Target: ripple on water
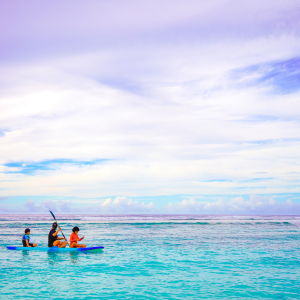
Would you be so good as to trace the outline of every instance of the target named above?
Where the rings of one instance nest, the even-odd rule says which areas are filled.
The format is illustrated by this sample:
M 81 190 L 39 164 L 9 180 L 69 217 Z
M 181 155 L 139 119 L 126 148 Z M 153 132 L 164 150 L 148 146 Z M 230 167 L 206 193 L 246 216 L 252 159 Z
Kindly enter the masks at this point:
M 228 299 L 253 298 L 298 299 L 300 284 L 300 232 L 299 219 L 295 220 L 250 218 L 231 219 L 227 217 L 216 219 L 190 217 L 188 221 L 183 216 L 160 218 L 150 217 L 146 220 L 131 215 L 127 220 L 123 215 L 121 221 L 115 216 L 105 222 L 104 217 L 99 221 L 96 216 L 89 220 L 77 217 L 80 221 L 80 234 L 85 235 L 85 242 L 89 245 L 105 245 L 104 251 L 97 253 L 61 253 L 8 251 L 4 248 L 8 245 L 19 245 L 24 228 L 31 227 L 31 239 L 42 246 L 47 246 L 47 235 L 53 221 L 45 218 L 15 221 L 7 218 L 0 223 L 0 262 L 1 266 L 0 283 L 2 299 L 24 299 L 28 298 L 43 299 L 180 299 Z M 65 235 L 69 235 L 72 227 L 79 222 L 71 219 L 70 214 L 61 224 L 64 230 Z

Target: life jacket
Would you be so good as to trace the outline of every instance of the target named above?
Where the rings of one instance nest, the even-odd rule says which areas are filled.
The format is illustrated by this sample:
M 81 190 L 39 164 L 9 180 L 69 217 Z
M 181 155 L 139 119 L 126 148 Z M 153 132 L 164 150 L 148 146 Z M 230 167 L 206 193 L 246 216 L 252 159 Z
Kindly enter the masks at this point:
M 27 247 L 26 239 L 26 235 L 24 234 L 22 238 L 22 241 L 23 247 Z M 28 238 L 28 245 L 30 242 L 30 238 L 27 234 Z

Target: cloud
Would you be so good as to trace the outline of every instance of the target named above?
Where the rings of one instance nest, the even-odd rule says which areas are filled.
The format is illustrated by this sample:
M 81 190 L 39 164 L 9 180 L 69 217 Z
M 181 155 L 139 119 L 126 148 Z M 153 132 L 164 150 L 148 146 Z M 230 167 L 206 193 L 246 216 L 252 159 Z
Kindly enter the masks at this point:
M 50 209 L 55 210 L 56 210 L 56 205 L 53 200 L 49 200 L 41 202 L 40 204 L 36 204 L 34 200 L 29 199 L 29 200 L 26 201 L 24 205 L 25 209 L 29 212 L 44 212 Z
M 256 195 L 252 194 L 248 201 L 241 196 L 225 200 L 221 198 L 216 201 L 200 201 L 193 198 L 186 199 L 179 202 L 171 202 L 165 206 L 156 207 L 151 201 L 148 205 L 138 201 L 134 201 L 127 197 L 117 197 L 114 199 L 108 198 L 104 200 L 94 200 L 86 203 L 76 200 L 45 200 L 37 203 L 31 199 L 27 200 L 22 206 L 0 206 L 0 211 L 4 213 L 20 213 L 24 212 L 37 213 L 48 213 L 50 209 L 55 213 L 67 213 L 80 214 L 84 213 L 103 214 L 155 214 L 159 213 L 182 214 L 206 214 L 229 215 L 296 215 L 300 214 L 300 204 L 289 199 L 281 203 L 273 197 Z
M 158 212 L 151 201 L 149 204 L 139 203 L 138 201 L 134 201 L 126 197 L 116 197 L 113 201 L 110 197 L 102 202 L 100 201 L 95 201 L 91 204 L 68 200 L 59 200 L 55 201 L 51 199 L 42 201 L 38 203 L 31 199 L 26 201 L 23 206 L 27 212 L 44 213 L 48 213 L 50 209 L 52 212 L 65 213 L 127 213 L 154 213 Z
M 248 150 L 240 149 L 233 151 L 226 151 L 209 155 L 206 149 L 202 149 L 204 158 L 200 159 L 155 161 L 131 160 L 125 161 L 113 160 L 104 164 L 86 165 L 61 165 L 58 169 L 36 172 L 35 176 L 11 173 L 2 174 L 2 178 L 7 180 L 0 183 L 2 194 L 11 195 L 13 191 L 14 196 L 49 195 L 60 197 L 65 196 L 81 197 L 83 202 L 85 198 L 104 198 L 108 195 L 125 193 L 128 197 L 184 194 L 201 195 L 251 194 L 254 190 L 261 194 L 268 192 L 275 194 L 281 193 L 300 192 L 298 181 L 298 166 L 292 163 L 299 153 L 292 147 L 288 149 L 271 145 L 250 145 Z M 283 162 L 281 158 L 283 151 L 287 157 Z
M 9 208 L 5 205 L 0 205 L 0 213 L 5 213 L 3 214 L 12 213 L 14 212 L 14 210 Z
M 110 213 L 114 212 L 125 213 L 152 213 L 157 212 L 152 202 L 146 205 L 142 201 L 141 205 L 138 201 L 131 201 L 133 200 L 126 198 L 128 197 L 116 197 L 114 201 L 110 198 L 106 199 L 103 203 L 97 206 L 98 210 L 105 213 L 111 212 Z
M 30 199 L 25 202 L 24 207 L 27 212 L 33 212 L 48 213 L 49 211 L 50 210 L 54 212 L 61 212 L 65 213 L 70 212 L 76 212 L 76 210 L 73 205 L 71 201 L 65 200 L 66 201 L 59 200 L 61 201 L 55 201 L 51 199 L 42 201 L 38 203 L 35 203 L 35 201 L 31 199 Z
M 178 43 L 182 44 L 197 40 L 206 41 L 212 41 L 231 38 L 238 38 L 243 41 L 249 39 L 256 39 L 260 37 L 289 34 L 299 35 L 299 7 L 295 1 L 258 1 L 244 2 L 232 0 L 227 4 L 220 0 L 199 3 L 195 0 L 189 0 L 187 4 L 180 1 L 134 1 L 126 4 L 122 1 L 90 1 L 88 6 L 80 2 L 67 1 L 63 4 L 56 1 L 42 5 L 37 1 L 25 4 L 21 1 L 17 1 L 17 6 L 7 3 L 1 3 L 1 27 L 6 29 L 0 35 L 1 39 L 7 47 L 2 47 L 0 56 L 7 59 L 20 58 L 24 59 L 63 54 L 79 53 L 102 47 L 106 49 L 117 48 L 123 49 L 124 45 L 133 44 L 137 46 L 161 43 Z M 100 12 L 102 17 L 98 18 Z
M 242 197 L 233 198 L 228 201 L 221 199 L 215 202 L 198 201 L 192 198 L 187 200 L 184 200 L 178 204 L 173 204 L 171 203 L 165 208 L 170 212 L 192 213 L 199 214 L 240 214 L 251 215 L 262 214 L 285 215 L 283 214 L 291 215 L 295 215 L 300 214 L 300 203 L 296 203 L 289 199 L 285 202 L 281 203 L 272 197 L 267 197 L 255 195 L 250 195 L 250 199 L 247 201 Z
M 4 29 L 0 34 L 4 47 L 0 47 L 0 91 L 0 187 L 2 196 L 32 196 L 36 195 L 107 198 L 113 195 L 142 196 L 165 195 L 219 195 L 257 193 L 275 194 L 300 191 L 298 179 L 300 174 L 299 165 L 300 128 L 299 117 L 299 65 L 300 33 L 299 8 L 294 1 L 233 1 L 229 4 L 219 1 L 210 1 L 200 5 L 198 1 L 189 1 L 188 5 L 180 1 L 134 1 L 125 4 L 121 1 L 91 1 L 88 6 L 80 2 L 41 4 L 37 2 L 30 4 L 20 1 L 17 6 L 4 2 L 0 4 L 3 16 L 0 21 Z M 133 204 L 124 204 L 113 201 L 103 209 L 116 210 L 122 208 L 147 209 Z M 58 202 L 45 204 L 27 203 L 28 207 L 42 212 L 53 204 L 59 210 Z

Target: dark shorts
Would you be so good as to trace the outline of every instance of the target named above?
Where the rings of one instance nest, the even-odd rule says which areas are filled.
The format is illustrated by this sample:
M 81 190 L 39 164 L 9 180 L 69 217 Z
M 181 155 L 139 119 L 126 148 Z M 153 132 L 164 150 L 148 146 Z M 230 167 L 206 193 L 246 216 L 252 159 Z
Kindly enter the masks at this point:
M 23 244 L 23 247 L 27 247 L 26 241 L 24 240 L 22 240 Z M 29 243 L 29 246 L 33 247 L 33 243 Z

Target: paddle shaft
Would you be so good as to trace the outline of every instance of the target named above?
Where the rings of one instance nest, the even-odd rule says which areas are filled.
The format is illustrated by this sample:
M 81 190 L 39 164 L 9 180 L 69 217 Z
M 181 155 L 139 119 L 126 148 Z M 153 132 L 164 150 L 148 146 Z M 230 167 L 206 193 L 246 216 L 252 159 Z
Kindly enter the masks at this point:
M 58 227 L 61 229 L 61 227 L 59 225 L 53 213 L 50 211 L 50 212 L 54 219 Z M 66 238 L 65 237 L 65 236 L 62 231 L 62 229 L 61 232 L 63 236 L 67 242 L 69 247 L 70 247 L 70 246 Z

